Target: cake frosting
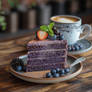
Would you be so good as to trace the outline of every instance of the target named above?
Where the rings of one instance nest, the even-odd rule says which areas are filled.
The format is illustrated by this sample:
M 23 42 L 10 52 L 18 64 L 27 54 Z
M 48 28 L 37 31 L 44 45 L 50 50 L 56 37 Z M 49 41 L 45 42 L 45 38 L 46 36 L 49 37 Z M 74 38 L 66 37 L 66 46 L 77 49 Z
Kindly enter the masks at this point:
M 35 41 L 30 41 L 27 46 L 28 50 L 27 66 L 26 70 L 27 72 L 38 71 L 49 70 L 57 68 L 61 68 L 60 69 L 64 68 L 67 63 L 67 44 L 66 40 L 55 40 L 53 41 L 49 40 L 45 40 L 41 41 L 33 40 Z

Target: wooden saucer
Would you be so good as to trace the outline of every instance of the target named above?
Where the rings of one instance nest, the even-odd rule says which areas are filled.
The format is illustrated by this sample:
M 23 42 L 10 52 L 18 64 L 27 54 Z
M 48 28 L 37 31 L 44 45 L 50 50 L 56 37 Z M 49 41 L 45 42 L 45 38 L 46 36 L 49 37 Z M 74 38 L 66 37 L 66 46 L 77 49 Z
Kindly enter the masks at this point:
M 76 65 L 71 69 L 70 73 L 64 76 L 56 78 L 45 78 L 45 75 L 48 71 L 49 73 L 49 70 L 43 71 L 29 72 L 16 72 L 10 65 L 9 69 L 10 73 L 17 77 L 21 79 L 29 82 L 40 83 L 55 83 L 62 82 L 68 80 L 69 80 L 75 77 L 79 74 L 81 73 L 79 72 L 81 72 L 83 67 L 82 63 L 80 63 Z M 70 64 L 76 60 L 76 58 L 72 56 L 68 56 L 67 62 L 69 63 L 67 64 Z M 26 59 L 27 55 L 23 57 L 22 55 L 21 59 L 23 59 L 25 63 L 26 61 Z

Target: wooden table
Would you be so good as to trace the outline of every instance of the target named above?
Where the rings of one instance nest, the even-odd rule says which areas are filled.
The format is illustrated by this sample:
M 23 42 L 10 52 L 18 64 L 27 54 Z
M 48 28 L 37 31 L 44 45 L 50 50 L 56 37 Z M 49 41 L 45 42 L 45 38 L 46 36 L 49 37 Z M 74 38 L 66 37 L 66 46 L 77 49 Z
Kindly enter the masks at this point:
M 80 75 L 73 79 L 69 81 L 64 82 L 55 84 L 41 84 L 29 83 L 15 77 L 10 74 L 7 68 L 7 66 L 4 66 L 0 67 L 0 92 L 92 92 L 92 60 L 88 60 L 90 61 L 86 61 L 84 64 L 84 66 L 83 70 Z
M 9 73 L 8 69 L 8 65 L 10 61 L 10 59 L 5 57 L 11 56 L 10 55 L 10 52 L 8 56 L 7 55 L 3 57 L 3 60 L 2 57 L 4 55 L 0 55 L 0 92 L 92 92 L 92 60 L 85 61 L 83 64 L 84 68 L 83 66 L 83 70 L 80 75 L 79 75 L 73 79 L 65 82 L 54 84 L 38 84 L 26 82 L 22 80 L 15 77 Z M 26 48 L 22 49 L 25 51 L 21 51 L 18 53 L 19 52 L 13 53 L 12 51 L 12 58 L 16 56 L 18 56 L 26 53 L 27 51 L 24 49 Z M 89 39 L 92 40 L 92 36 L 90 36 Z M 18 43 L 17 39 L 15 42 L 17 41 Z M 20 40 L 23 41 L 25 40 Z M 14 51 L 16 51 L 15 49 Z M 91 50 L 90 52 L 92 52 Z M 29 38 L 28 39 L 29 41 Z

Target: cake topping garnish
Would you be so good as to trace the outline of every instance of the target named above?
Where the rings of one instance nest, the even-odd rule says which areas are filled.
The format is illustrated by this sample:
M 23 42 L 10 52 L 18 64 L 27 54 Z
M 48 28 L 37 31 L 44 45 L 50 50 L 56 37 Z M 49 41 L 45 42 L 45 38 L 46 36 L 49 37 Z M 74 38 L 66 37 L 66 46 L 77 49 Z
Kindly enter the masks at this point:
M 54 33 L 52 27 L 53 29 L 54 23 L 53 22 L 48 25 L 44 25 L 40 26 L 40 30 L 44 31 L 48 33 L 48 35 L 53 36 L 54 36 Z
M 54 23 L 53 22 L 48 25 L 44 25 L 40 26 L 40 30 L 37 31 L 37 38 L 40 40 L 50 39 L 51 40 L 64 40 L 64 35 L 57 30 L 54 26 Z
M 39 40 L 44 40 L 48 37 L 48 33 L 44 31 L 40 30 L 38 31 L 37 32 L 37 36 Z
M 45 40 L 48 36 L 49 34 L 49 36 L 54 37 L 54 33 L 52 29 L 54 25 L 54 23 L 50 23 L 49 25 L 44 25 L 40 26 L 40 30 L 37 31 L 37 38 L 40 40 Z M 55 38 L 55 40 L 56 40 L 56 39 Z

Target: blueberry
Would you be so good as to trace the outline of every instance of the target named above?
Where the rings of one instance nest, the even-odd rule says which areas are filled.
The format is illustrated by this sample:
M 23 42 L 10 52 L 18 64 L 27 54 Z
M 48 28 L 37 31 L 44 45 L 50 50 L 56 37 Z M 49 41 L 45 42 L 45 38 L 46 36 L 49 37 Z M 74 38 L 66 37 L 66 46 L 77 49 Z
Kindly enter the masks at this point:
M 52 40 L 56 40 L 57 39 L 57 35 L 53 35 L 55 36 L 48 36 L 48 39 Z
M 61 69 L 59 73 L 61 74 L 59 75 L 64 75 L 65 74 L 65 70 L 63 69 L 62 70 Z
M 65 73 L 69 73 L 70 72 L 70 68 L 65 68 L 64 71 L 65 69 Z
M 71 51 L 75 51 L 76 49 L 75 50 L 75 45 L 71 45 Z
M 46 78 L 51 78 L 52 76 L 53 75 L 49 72 L 47 73 L 46 74 Z
M 54 72 L 53 77 L 57 77 L 56 78 L 60 76 L 59 73 L 55 73 Z
M 76 52 L 77 51 L 80 49 L 78 45 L 76 45 L 75 48 Z
M 73 46 L 71 44 L 71 51 L 73 51 Z
M 26 66 L 24 66 L 22 67 L 24 72 L 26 72 Z
M 79 48 L 82 49 L 84 47 L 80 44 L 79 43 Z
M 17 70 L 17 66 L 24 66 L 24 64 L 22 60 L 23 59 L 15 58 L 15 60 L 14 58 L 10 64 L 14 70 Z
M 59 37 L 60 33 L 60 32 L 57 31 L 56 35 L 58 35 Z
M 60 31 L 59 33 L 58 29 L 56 35 L 60 36 Z
M 62 35 L 64 34 L 60 35 L 60 40 L 64 40 L 64 35 Z
M 75 51 L 76 50 L 74 46 L 72 47 L 72 51 Z
M 53 69 L 51 70 L 51 74 L 53 74 L 57 72 L 55 71 L 57 70 Z
M 60 35 L 57 35 L 57 40 L 60 40 Z
M 60 33 L 55 27 L 51 29 L 54 31 L 54 34 L 59 35 L 60 35 Z
M 22 66 L 17 66 L 16 72 L 17 71 L 22 71 Z
M 59 73 L 60 69 L 61 68 L 56 68 L 56 72 Z
M 72 49 L 70 45 L 68 47 L 68 51 L 72 51 Z

